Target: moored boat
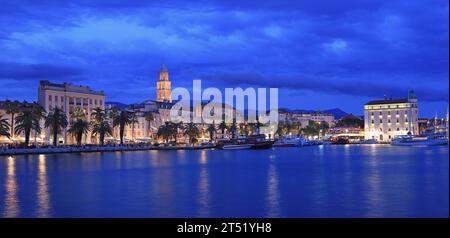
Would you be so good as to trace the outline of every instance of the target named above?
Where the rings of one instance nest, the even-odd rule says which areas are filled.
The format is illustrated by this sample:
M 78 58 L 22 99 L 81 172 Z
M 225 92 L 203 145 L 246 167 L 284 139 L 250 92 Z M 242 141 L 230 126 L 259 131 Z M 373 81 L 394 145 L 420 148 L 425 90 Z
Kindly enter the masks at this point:
M 271 148 L 274 142 L 266 139 L 265 135 L 259 134 L 261 135 L 252 135 L 245 137 L 240 137 L 232 139 L 221 139 L 217 140 L 217 144 L 216 148 L 225 149 L 266 149 Z
M 299 146 L 300 144 L 300 142 L 298 138 L 288 138 L 284 137 L 286 138 L 282 138 L 278 139 L 274 144 L 273 142 L 273 147 L 292 147 Z
M 391 143 L 391 145 L 402 146 L 423 146 L 444 145 L 448 145 L 448 138 L 446 138 L 445 134 L 432 134 L 434 135 L 426 136 L 413 136 L 409 135 L 396 137 Z

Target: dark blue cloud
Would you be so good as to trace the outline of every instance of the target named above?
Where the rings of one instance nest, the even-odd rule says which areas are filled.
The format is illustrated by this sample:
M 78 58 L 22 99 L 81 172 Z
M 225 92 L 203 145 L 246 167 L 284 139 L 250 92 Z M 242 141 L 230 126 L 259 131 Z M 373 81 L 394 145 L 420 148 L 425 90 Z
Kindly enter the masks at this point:
M 72 77 L 73 76 L 78 76 L 82 74 L 82 70 L 78 68 L 67 66 L 56 65 L 42 64 L 22 64 L 7 62 L 0 62 L 0 80 L 5 79 L 12 79 L 35 80 L 41 78 L 56 79 L 58 80 Z
M 391 97 L 403 97 L 409 89 L 415 89 L 425 106 L 419 111 L 428 116 L 448 108 L 448 2 L 443 0 L 419 1 L 390 1 L 360 0 L 338 1 L 170 1 L 92 1 L 82 0 L 77 1 L 6 1 L 0 10 L 0 62 L 9 62 L 0 64 L 0 86 L 8 86 L 11 90 L 1 93 L 2 98 L 15 96 L 31 100 L 36 97 L 35 91 L 20 91 L 20 84 L 25 78 L 30 88 L 37 87 L 38 80 L 47 79 L 58 81 L 71 80 L 105 91 L 109 100 L 129 102 L 141 101 L 155 96 L 155 81 L 161 63 L 167 63 L 174 86 L 191 86 L 192 79 L 203 78 L 205 86 L 233 87 L 238 86 L 280 87 L 280 105 L 302 107 L 299 102 L 304 102 L 304 108 L 325 107 L 340 107 L 360 115 L 364 101 L 382 97 L 387 94 Z M 353 100 L 342 100 L 349 97 Z

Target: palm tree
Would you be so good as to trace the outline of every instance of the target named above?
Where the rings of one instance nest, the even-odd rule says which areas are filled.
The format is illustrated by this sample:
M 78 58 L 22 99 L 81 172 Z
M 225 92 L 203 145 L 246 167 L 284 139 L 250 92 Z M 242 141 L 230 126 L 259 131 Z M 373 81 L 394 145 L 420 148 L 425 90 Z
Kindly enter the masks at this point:
M 277 133 L 278 137 L 282 137 L 284 135 L 284 131 L 285 125 L 284 123 L 279 123 L 277 127 L 277 129 L 275 133 L 276 135 Z
M 103 121 L 107 119 L 107 116 L 104 110 L 99 107 L 95 108 L 94 107 L 92 114 L 91 114 L 93 121 Z
M 172 138 L 175 126 L 174 128 L 173 124 L 175 124 L 170 122 L 165 122 L 165 124 L 160 126 L 158 129 L 157 134 L 157 136 L 163 138 L 164 141 L 165 139 L 166 145 L 169 141 L 171 137 Z
M 68 124 L 67 117 L 65 113 L 60 108 L 56 107 L 51 111 L 49 112 L 45 119 L 45 126 L 46 128 L 50 128 L 50 130 L 53 135 L 53 146 L 57 146 L 58 140 L 57 138 L 59 133 L 61 133 L 62 129 L 66 128 Z
M 120 140 L 120 144 L 123 144 L 124 131 L 126 126 L 127 125 L 131 123 L 131 117 L 129 112 L 123 110 L 114 114 L 113 116 L 113 127 L 119 126 L 119 132 Z
M 244 123 L 240 123 L 242 124 L 239 124 L 239 133 L 242 135 L 247 135 L 251 132 L 250 131 L 249 129 L 250 129 L 248 124 Z
M 130 114 L 130 122 L 132 129 L 131 127 L 132 131 L 132 140 L 134 140 L 135 124 L 138 123 L 138 118 L 136 113 L 134 112 Z
M 224 137 L 225 131 L 226 129 L 227 131 L 228 127 L 224 120 L 218 125 L 218 129 L 221 130 L 222 138 Z
M 146 112 L 144 115 L 145 119 L 147 122 L 147 131 L 150 132 L 151 128 L 151 122 L 155 119 L 154 116 L 153 112 Z
M 89 130 L 89 124 L 84 113 L 80 108 L 76 108 L 74 112 L 72 113 L 71 117 L 72 119 L 71 126 L 68 131 L 69 133 L 75 137 L 78 146 L 81 146 L 83 134 L 87 134 Z
M 45 109 L 40 105 L 36 103 L 33 103 L 31 106 L 34 113 L 38 119 L 39 121 L 39 123 L 42 118 L 45 118 Z M 37 137 L 38 131 L 34 130 L 34 140 L 35 146 L 37 143 Z
M 252 123 L 249 124 L 249 127 L 251 128 L 249 128 L 251 132 L 251 134 L 258 134 L 258 135 L 260 134 L 260 130 L 261 126 L 262 126 L 264 125 L 260 122 L 258 121 L 260 120 L 256 120 L 256 122 Z
M 82 142 L 82 138 L 83 134 L 86 134 L 89 130 L 89 124 L 86 120 L 82 119 L 76 119 L 72 124 L 68 131 L 71 135 L 75 136 L 76 141 L 78 146 L 80 146 Z
M 31 130 L 35 130 L 39 134 L 41 130 L 39 123 L 40 118 L 39 118 L 31 108 L 24 108 L 20 113 L 15 119 L 16 126 L 15 126 L 14 130 L 16 134 L 19 134 L 23 132 L 25 137 L 25 143 L 24 141 L 25 146 L 28 146 L 31 132 Z
M 196 141 L 196 137 L 198 137 L 200 133 L 200 131 L 197 126 L 193 123 L 192 122 L 188 124 L 184 127 L 184 135 L 189 137 L 189 139 L 192 145 L 194 145 Z
M 114 126 L 114 118 L 116 118 L 119 113 L 119 111 L 117 107 L 112 107 L 109 111 L 108 116 L 112 121 L 113 137 L 117 136 L 116 129 Z
M 104 145 L 104 141 L 105 135 L 112 135 L 112 129 L 109 123 L 105 120 L 106 121 L 97 122 L 93 125 L 92 130 L 93 135 L 99 135 L 100 144 L 103 146 Z
M 86 117 L 85 113 L 80 107 L 76 107 L 75 109 L 70 116 L 73 121 L 74 119 L 74 121 L 78 119 L 85 119 Z
M 20 102 L 16 101 L 11 101 L 7 100 L 6 103 L 6 114 L 10 114 L 11 116 L 11 121 L 10 119 L 11 124 L 10 128 L 11 132 L 10 133 L 11 138 L 14 138 L 14 131 L 15 115 L 20 112 Z
M 232 138 L 235 138 L 237 129 L 236 121 L 234 119 L 233 122 L 230 128 L 231 134 L 232 134 Z
M 92 114 L 94 120 L 92 122 L 92 132 L 94 136 L 99 136 L 99 140 L 101 145 L 103 146 L 104 144 L 104 140 L 106 135 L 112 135 L 112 129 L 107 119 L 107 116 L 104 110 L 100 108 L 95 108 Z
M 0 136 L 5 136 L 9 138 L 10 138 L 10 126 L 8 122 L 8 120 L 3 118 L 3 115 L 0 114 Z
M 212 124 L 208 126 L 207 131 L 209 134 L 210 141 L 213 141 L 214 134 L 216 131 L 215 125 L 213 120 L 213 123 Z

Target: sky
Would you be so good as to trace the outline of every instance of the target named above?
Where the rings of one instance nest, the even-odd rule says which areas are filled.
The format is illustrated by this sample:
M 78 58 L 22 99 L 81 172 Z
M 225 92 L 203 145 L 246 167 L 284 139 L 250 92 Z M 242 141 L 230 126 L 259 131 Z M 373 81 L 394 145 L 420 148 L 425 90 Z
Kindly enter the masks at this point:
M 286 108 L 322 110 L 336 108 L 362 116 L 364 103 L 371 100 L 383 99 L 385 95 L 390 98 L 405 98 L 409 89 L 415 90 L 419 100 L 419 117 L 444 116 L 448 108 L 449 82 L 449 8 L 447 0 L 428 0 L 406 1 L 402 0 L 290 1 L 224 1 L 141 1 L 137 0 L 119 1 L 115 0 L 103 1 L 84 0 L 72 1 L 14 1 L 0 0 L 0 100 L 9 99 L 36 101 L 39 79 L 58 83 L 71 82 L 76 85 L 87 85 L 96 90 L 104 90 L 108 101 L 136 103 L 156 97 L 155 85 L 162 62 L 166 64 L 173 87 L 192 87 L 192 80 L 201 78 L 203 87 L 232 87 L 279 88 L 279 105 Z

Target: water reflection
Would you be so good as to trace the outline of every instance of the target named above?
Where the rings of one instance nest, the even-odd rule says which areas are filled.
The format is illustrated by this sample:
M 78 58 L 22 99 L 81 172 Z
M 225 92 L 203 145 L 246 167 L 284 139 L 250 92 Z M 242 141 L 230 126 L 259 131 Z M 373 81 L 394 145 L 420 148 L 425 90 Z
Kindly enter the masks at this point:
M 205 150 L 201 150 L 200 159 L 200 164 L 205 164 L 207 163 L 206 152 Z
M 369 214 L 366 215 L 369 217 L 383 217 L 383 209 L 380 209 L 380 205 L 385 203 L 382 201 L 384 200 L 383 196 L 384 196 L 383 192 L 381 189 L 381 179 L 379 164 L 379 159 L 375 157 L 376 158 L 370 158 L 368 164 L 369 168 L 367 180 L 367 187 L 368 189 L 367 194 L 368 210 Z
M 39 155 L 38 162 L 38 171 L 37 190 L 38 188 L 37 194 L 38 204 L 37 213 L 38 217 L 49 217 L 50 209 L 50 201 L 48 188 L 47 175 L 46 159 L 45 155 Z
M 210 202 L 209 193 L 210 195 L 209 186 L 209 176 L 207 168 L 203 166 L 200 170 L 199 185 L 199 194 L 198 198 L 199 206 L 199 216 L 202 217 L 208 217 L 210 214 Z
M 279 181 L 277 169 L 273 161 L 270 161 L 269 164 L 268 174 L 267 181 L 267 217 L 280 217 L 281 213 L 280 202 Z M 269 157 L 271 160 L 277 157 L 273 156 L 271 156 Z
M 18 196 L 17 198 L 18 191 L 16 179 L 15 168 L 15 158 L 10 156 L 7 160 L 7 176 L 5 185 L 6 189 L 5 200 L 5 206 L 4 217 L 17 217 L 20 211 L 19 209 L 18 202 Z

